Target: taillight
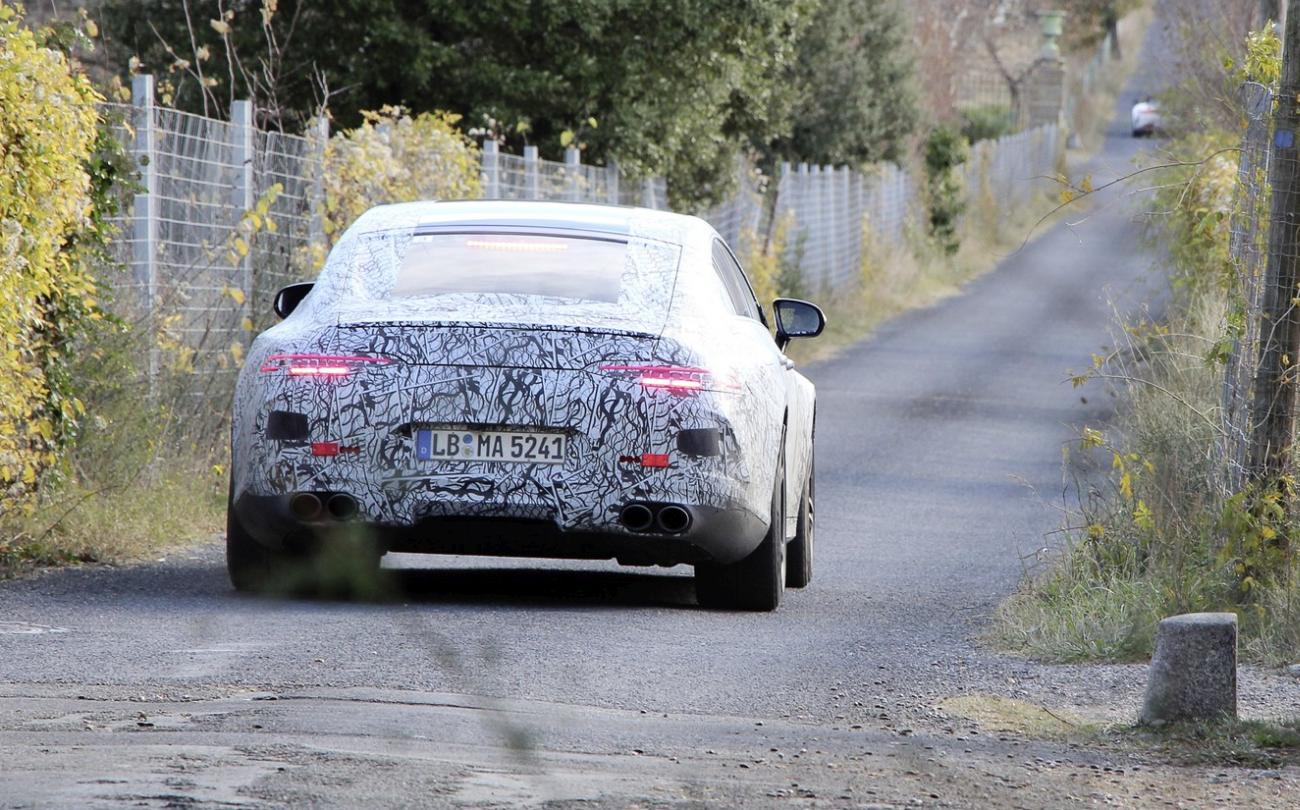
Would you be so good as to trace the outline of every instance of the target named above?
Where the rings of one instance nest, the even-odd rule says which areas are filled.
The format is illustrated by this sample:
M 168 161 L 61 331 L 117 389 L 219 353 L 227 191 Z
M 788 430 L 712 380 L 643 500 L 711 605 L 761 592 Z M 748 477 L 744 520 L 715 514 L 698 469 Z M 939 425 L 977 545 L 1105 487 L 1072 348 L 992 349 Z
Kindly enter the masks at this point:
M 643 364 L 612 364 L 599 367 L 605 372 L 613 372 L 637 379 L 643 387 L 649 390 L 664 390 L 676 396 L 688 396 L 703 390 L 722 391 L 734 391 L 740 388 L 734 378 L 729 377 L 723 378 L 707 369 L 695 367 Z
M 388 358 L 376 356 L 334 355 L 303 353 L 275 354 L 268 356 L 259 370 L 264 373 L 282 373 L 292 377 L 303 377 L 333 379 L 344 378 L 369 365 L 385 365 L 394 362 Z

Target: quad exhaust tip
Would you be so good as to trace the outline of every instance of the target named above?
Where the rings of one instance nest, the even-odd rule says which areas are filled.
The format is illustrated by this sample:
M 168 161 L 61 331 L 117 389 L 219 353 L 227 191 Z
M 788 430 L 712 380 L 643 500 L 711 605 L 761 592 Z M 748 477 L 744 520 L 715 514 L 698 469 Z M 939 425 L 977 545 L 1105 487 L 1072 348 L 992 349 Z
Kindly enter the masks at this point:
M 661 505 L 638 503 L 630 503 L 623 508 L 619 518 L 622 525 L 630 531 L 639 532 L 655 531 L 667 534 L 678 534 L 686 531 L 692 523 L 692 515 L 685 507 L 673 504 Z
M 357 512 L 357 503 L 353 497 L 344 493 L 339 493 L 330 497 L 326 503 L 326 508 L 331 517 L 337 520 L 346 520 L 352 518 Z
M 654 516 L 649 507 L 643 504 L 633 503 L 624 507 L 620 515 L 620 520 L 627 529 L 636 532 L 641 532 L 650 528 L 654 522 Z
M 685 508 L 675 505 L 668 505 L 661 508 L 656 515 L 656 526 L 665 533 L 676 534 L 687 530 L 691 523 L 691 515 Z
M 297 519 L 304 521 L 311 521 L 317 519 L 321 514 L 323 505 L 319 497 L 313 493 L 297 493 L 290 501 L 290 510 Z
M 313 522 L 326 518 L 341 521 L 352 519 L 358 513 L 358 504 L 352 496 L 345 493 L 323 493 L 301 492 L 293 495 L 289 502 L 290 511 L 297 520 L 304 522 Z

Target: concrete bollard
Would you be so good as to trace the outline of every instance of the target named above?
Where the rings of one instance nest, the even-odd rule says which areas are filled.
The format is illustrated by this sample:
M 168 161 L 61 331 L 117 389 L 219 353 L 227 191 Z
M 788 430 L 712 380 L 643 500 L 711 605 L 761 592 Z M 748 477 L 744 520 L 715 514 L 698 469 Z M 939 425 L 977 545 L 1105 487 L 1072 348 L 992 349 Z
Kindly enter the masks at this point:
M 1195 613 L 1169 617 L 1159 623 L 1155 649 L 1149 671 L 1148 683 L 1140 719 L 1141 724 L 1158 725 L 1172 721 L 1234 719 L 1237 715 L 1237 618 L 1233 613 Z

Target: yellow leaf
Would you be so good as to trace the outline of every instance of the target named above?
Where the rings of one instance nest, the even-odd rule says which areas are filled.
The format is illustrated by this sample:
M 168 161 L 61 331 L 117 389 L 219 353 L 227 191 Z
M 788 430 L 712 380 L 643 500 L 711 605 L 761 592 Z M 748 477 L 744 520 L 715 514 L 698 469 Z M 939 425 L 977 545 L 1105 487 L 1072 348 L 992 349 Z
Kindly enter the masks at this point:
M 1121 477 L 1119 487 L 1121 495 L 1127 500 L 1132 500 L 1133 495 L 1131 475 L 1126 471 Z
M 242 344 L 237 341 L 231 343 L 229 351 L 236 362 L 242 362 L 244 351 Z
M 246 298 L 244 291 L 238 288 L 232 287 L 226 287 L 224 293 L 239 305 L 244 305 Z
M 214 19 L 209 21 L 210 27 L 220 35 L 225 36 L 229 34 L 230 30 L 230 25 L 226 21 L 219 19 Z
M 252 321 L 249 317 L 244 317 L 241 321 L 241 329 L 250 332 L 254 330 L 254 325 Z
M 561 146 L 566 147 L 570 146 L 574 140 L 574 133 L 571 131 L 566 129 L 560 133 L 560 142 Z
M 241 237 L 237 237 L 234 241 L 234 248 L 240 257 L 246 257 L 249 252 L 249 244 Z
M 84 24 L 84 31 L 86 36 L 93 39 L 98 37 L 99 31 L 96 24 L 93 20 L 87 19 Z

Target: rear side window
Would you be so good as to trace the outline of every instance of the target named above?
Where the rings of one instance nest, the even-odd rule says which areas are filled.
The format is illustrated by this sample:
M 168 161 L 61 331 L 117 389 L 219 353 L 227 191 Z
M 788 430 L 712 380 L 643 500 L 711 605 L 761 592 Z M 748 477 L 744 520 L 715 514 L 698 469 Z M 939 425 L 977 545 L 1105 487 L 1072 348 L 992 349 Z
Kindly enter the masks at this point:
M 739 265 L 721 240 L 715 239 L 713 243 L 713 265 L 725 287 L 737 314 L 758 320 L 762 320 L 757 303 Z
M 624 241 L 581 237 L 488 233 L 414 235 L 399 264 L 389 298 L 412 298 L 464 293 L 534 296 L 580 301 L 614 303 L 620 299 L 627 262 L 628 245 Z

